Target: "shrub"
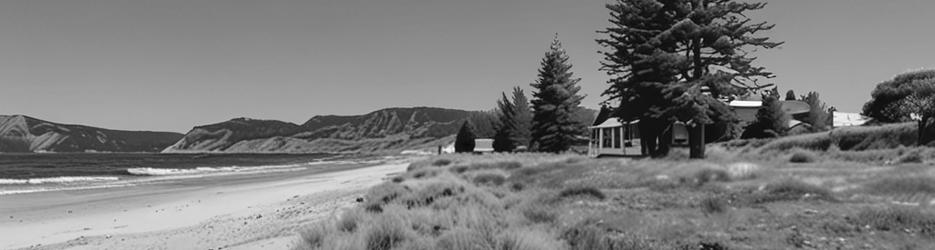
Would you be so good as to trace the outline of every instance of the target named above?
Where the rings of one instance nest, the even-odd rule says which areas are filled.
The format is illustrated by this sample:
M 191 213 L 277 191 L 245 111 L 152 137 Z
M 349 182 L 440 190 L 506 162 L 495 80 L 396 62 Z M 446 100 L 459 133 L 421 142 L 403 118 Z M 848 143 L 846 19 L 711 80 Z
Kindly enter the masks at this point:
M 506 178 L 505 176 L 499 174 L 493 173 L 485 173 L 483 174 L 479 174 L 474 177 L 473 181 L 475 184 L 488 185 L 500 186 L 501 185 L 505 182 Z
M 935 236 L 935 214 L 928 212 L 924 212 L 917 208 L 895 207 L 889 207 L 885 208 L 873 208 L 865 209 L 853 217 L 852 221 L 859 226 L 869 226 L 877 230 L 890 231 L 902 231 L 925 234 L 929 236 Z
M 452 163 L 452 160 L 448 159 L 436 159 L 432 164 L 432 165 L 437 167 L 446 166 Z
M 394 183 L 400 183 L 404 181 L 405 179 L 404 177 L 400 176 L 395 176 L 390 180 Z
M 797 200 L 803 199 L 814 200 L 836 201 L 830 190 L 819 186 L 806 183 L 801 181 L 789 179 L 775 183 L 766 186 L 765 193 L 761 194 L 755 198 L 754 203 L 764 203 L 780 201 Z
M 564 189 L 559 193 L 558 198 L 564 198 L 578 196 L 589 196 L 595 198 L 599 200 L 603 200 L 606 198 L 605 194 L 598 189 L 593 187 L 570 187 Z
M 389 250 L 401 243 L 407 238 L 406 229 L 403 222 L 399 218 L 388 216 L 378 216 L 373 222 L 371 226 L 365 235 L 366 248 L 370 250 Z
M 815 154 L 810 151 L 808 151 L 799 149 L 794 151 L 789 160 L 790 162 L 795 163 L 811 163 L 816 161 L 817 157 Z
M 700 202 L 700 206 L 703 213 L 708 214 L 713 214 L 722 213 L 726 211 L 728 207 L 728 202 L 724 198 L 715 196 L 703 198 Z
M 510 190 L 511 190 L 515 192 L 521 191 L 525 189 L 525 184 L 518 182 L 514 182 L 510 184 Z

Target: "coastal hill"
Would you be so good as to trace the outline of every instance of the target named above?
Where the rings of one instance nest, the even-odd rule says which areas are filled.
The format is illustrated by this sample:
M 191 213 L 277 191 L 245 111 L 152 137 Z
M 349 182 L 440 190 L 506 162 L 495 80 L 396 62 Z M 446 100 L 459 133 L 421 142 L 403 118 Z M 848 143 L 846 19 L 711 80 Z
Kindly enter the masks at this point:
M 489 112 L 423 107 L 413 108 L 388 108 L 362 115 L 344 116 L 327 115 L 313 117 L 302 125 L 279 121 L 239 118 L 215 124 L 195 127 L 176 143 L 162 151 L 168 153 L 220 152 L 245 153 L 306 153 L 315 152 L 338 153 L 379 152 L 410 150 L 432 150 L 451 141 L 464 120 L 471 120 L 479 137 L 491 137 L 494 131 L 490 124 L 496 117 Z
M 22 153 L 29 152 L 158 152 L 181 138 L 183 134 L 168 132 L 128 131 L 112 130 L 80 125 L 60 124 L 22 115 L 0 115 L 0 152 L 18 152 Z

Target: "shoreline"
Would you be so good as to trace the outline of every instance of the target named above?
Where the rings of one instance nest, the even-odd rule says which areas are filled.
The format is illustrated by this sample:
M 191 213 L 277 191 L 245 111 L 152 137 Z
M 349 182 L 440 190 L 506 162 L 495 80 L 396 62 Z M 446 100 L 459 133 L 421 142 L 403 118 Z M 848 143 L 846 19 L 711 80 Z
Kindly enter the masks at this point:
M 389 176 L 405 171 L 409 161 L 376 164 L 337 165 L 294 172 L 271 173 L 186 179 L 179 181 L 128 187 L 87 190 L 59 191 L 0 196 L 0 235 L 4 235 L 0 249 L 37 247 L 42 249 L 151 248 L 190 249 L 227 248 L 266 238 L 282 238 L 293 233 L 300 226 L 310 220 L 319 219 L 331 214 L 322 212 L 353 204 L 354 200 L 348 197 L 384 180 Z M 268 225 L 252 230 L 240 230 L 262 222 Z M 291 240 L 281 239 L 272 242 L 276 244 L 291 244 Z M 198 237 L 183 238 L 191 235 L 202 235 Z

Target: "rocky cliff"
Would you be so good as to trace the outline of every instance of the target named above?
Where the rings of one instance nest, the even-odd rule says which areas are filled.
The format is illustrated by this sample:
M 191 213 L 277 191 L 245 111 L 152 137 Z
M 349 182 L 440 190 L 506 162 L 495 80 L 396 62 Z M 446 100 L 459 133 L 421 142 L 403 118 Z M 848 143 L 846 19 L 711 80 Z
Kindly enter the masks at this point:
M 22 115 L 0 115 L 0 152 L 158 152 L 182 138 L 183 134 L 167 132 L 127 131 L 112 130 L 80 125 L 61 124 L 42 120 Z

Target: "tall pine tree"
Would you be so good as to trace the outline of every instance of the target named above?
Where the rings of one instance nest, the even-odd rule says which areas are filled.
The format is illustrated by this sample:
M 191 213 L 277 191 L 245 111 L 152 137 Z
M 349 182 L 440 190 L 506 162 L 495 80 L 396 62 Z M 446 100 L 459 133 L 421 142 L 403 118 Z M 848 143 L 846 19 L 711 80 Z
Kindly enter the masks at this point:
M 694 124 L 733 123 L 736 119 L 725 104 L 717 99 L 741 94 L 746 89 L 761 88 L 757 80 L 774 76 L 764 68 L 752 65 L 755 59 L 749 52 L 757 48 L 773 48 L 782 44 L 756 34 L 773 28 L 767 22 L 753 23 L 745 12 L 764 8 L 764 3 L 745 3 L 735 0 L 617 0 L 606 6 L 611 12 L 611 26 L 601 32 L 609 37 L 596 40 L 605 50 L 601 69 L 611 76 L 610 86 L 603 94 L 609 98 L 608 103 L 619 103 L 614 114 L 625 120 L 640 120 L 641 140 L 652 156 L 667 155 L 671 138 L 672 124 L 676 121 L 690 121 Z
M 469 153 L 474 151 L 476 135 L 474 133 L 472 124 L 468 121 L 464 121 L 464 122 L 457 135 L 455 141 L 455 152 L 460 153 Z
M 503 92 L 502 94 L 502 99 L 498 100 L 497 104 L 498 120 L 492 148 L 497 152 L 512 152 L 518 143 L 514 140 L 516 131 L 516 114 L 515 116 L 516 109 L 513 104 Z
M 531 136 L 534 149 L 543 152 L 561 152 L 569 150 L 579 135 L 583 125 L 574 119 L 574 112 L 578 109 L 583 96 L 577 94 L 581 88 L 577 84 L 581 78 L 574 78 L 571 70 L 572 66 L 569 61 L 569 57 L 566 53 L 556 35 L 548 51 L 542 61 L 536 82 L 530 85 L 534 88 L 532 102 L 533 114 Z
M 513 101 L 515 127 L 512 135 L 514 143 L 515 141 L 520 146 L 524 146 L 529 147 L 531 139 L 532 116 L 532 110 L 528 100 L 523 90 L 518 86 L 513 89 L 512 103 Z

